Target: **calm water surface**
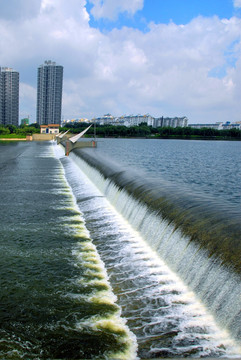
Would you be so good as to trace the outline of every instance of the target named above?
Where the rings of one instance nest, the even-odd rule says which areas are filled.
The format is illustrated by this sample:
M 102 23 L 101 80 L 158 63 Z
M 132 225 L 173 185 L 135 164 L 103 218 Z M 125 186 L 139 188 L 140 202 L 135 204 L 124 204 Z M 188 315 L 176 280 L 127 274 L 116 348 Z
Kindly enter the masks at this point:
M 169 140 L 129 139 L 101 139 L 98 143 L 98 149 L 113 160 L 136 169 L 144 171 L 147 178 L 162 179 L 175 183 L 177 187 L 186 188 L 195 192 L 206 194 L 224 201 L 241 206 L 241 142 L 215 141 Z

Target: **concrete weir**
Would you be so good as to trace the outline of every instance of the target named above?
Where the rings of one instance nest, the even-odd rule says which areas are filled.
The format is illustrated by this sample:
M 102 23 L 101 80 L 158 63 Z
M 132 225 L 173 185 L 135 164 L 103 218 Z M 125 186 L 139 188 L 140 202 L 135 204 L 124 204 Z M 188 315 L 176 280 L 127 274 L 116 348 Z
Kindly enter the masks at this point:
M 76 135 L 68 134 L 68 130 L 64 133 L 62 135 L 62 133 L 57 136 L 56 135 L 57 144 L 61 144 L 65 146 L 65 155 L 68 156 L 70 152 L 74 149 L 81 148 L 92 148 L 97 147 L 97 143 L 96 140 L 92 140 L 88 141 L 83 140 L 79 141 L 79 140 L 88 130 L 92 125 L 92 123 L 90 126 L 80 133 Z
M 73 144 L 70 140 L 66 140 L 65 145 L 65 155 L 68 156 L 70 152 L 74 149 L 81 148 L 92 148 L 97 147 L 97 142 L 95 140 L 87 141 L 78 141 L 74 143 Z
M 117 211 L 142 237 L 160 259 L 164 261 L 167 265 L 197 297 L 213 316 L 219 326 L 227 331 L 240 347 L 241 331 L 241 305 L 240 260 L 241 248 L 240 243 L 241 227 L 239 214 L 234 210 L 224 211 L 223 206 L 218 200 L 210 202 L 208 197 L 178 190 L 175 185 L 161 180 L 149 179 L 143 177 L 137 172 L 127 167 L 123 167 L 92 151 L 84 151 L 75 150 L 70 157 L 76 162 L 78 166 L 97 187 Z

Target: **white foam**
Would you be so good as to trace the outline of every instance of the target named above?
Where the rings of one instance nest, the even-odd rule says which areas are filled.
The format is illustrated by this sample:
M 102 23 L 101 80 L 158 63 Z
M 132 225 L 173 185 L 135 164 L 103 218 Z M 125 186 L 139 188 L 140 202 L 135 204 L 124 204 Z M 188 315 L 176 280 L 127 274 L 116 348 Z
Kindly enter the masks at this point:
M 113 243 L 113 248 L 103 243 L 100 254 L 105 260 L 105 264 L 111 273 L 110 280 L 112 276 L 119 277 L 119 281 L 111 283 L 123 308 L 127 308 L 126 315 L 128 319 L 128 306 L 130 307 L 129 316 L 137 311 L 131 308 L 132 304 L 130 301 L 138 300 L 138 296 L 146 299 L 146 308 L 139 309 L 140 313 L 148 312 L 150 321 L 154 317 L 155 321 L 150 324 L 167 322 L 171 319 L 178 321 L 178 326 L 184 336 L 191 336 L 188 329 L 198 327 L 203 329 L 202 346 L 206 346 L 207 352 L 211 353 L 216 351 L 218 344 L 224 344 L 227 350 L 223 350 L 226 356 L 236 356 L 240 351 L 227 332 L 223 332 L 216 324 L 213 317 L 206 308 L 184 284 L 175 272 L 171 270 L 157 254 L 143 239 L 140 233 L 134 229 L 110 203 L 103 195 L 106 191 L 115 205 L 120 199 L 120 191 L 101 176 L 97 170 L 91 168 L 72 152 L 66 162 L 66 169 L 68 177 L 71 181 L 71 186 L 77 198 L 89 198 L 91 199 L 80 204 L 80 208 L 88 212 L 88 220 L 95 220 L 96 227 L 101 229 L 100 237 L 113 235 L 116 239 Z M 145 212 L 144 208 L 140 216 L 135 210 L 135 204 L 123 193 L 122 200 L 126 197 L 127 202 L 123 201 L 122 208 L 127 207 L 126 214 L 130 213 L 130 209 L 133 209 L 131 216 L 136 219 L 133 224 L 137 229 Z M 136 287 L 132 290 L 122 291 L 117 290 L 120 283 L 127 282 L 133 285 L 133 280 L 143 277 L 144 281 L 148 281 L 148 285 Z M 153 297 L 163 297 L 167 305 L 164 309 L 170 311 L 162 315 L 158 315 L 158 308 L 152 308 L 150 304 Z M 173 230 L 167 231 L 167 224 L 163 223 L 162 231 L 168 239 L 173 234 Z M 129 300 L 129 295 L 141 293 L 133 300 Z M 136 269 L 140 270 L 141 276 L 134 276 Z M 99 188 L 89 181 L 94 179 Z M 129 271 L 117 272 L 122 267 Z M 114 249 L 117 244 L 121 244 L 120 249 Z M 85 173 L 89 174 L 88 178 Z

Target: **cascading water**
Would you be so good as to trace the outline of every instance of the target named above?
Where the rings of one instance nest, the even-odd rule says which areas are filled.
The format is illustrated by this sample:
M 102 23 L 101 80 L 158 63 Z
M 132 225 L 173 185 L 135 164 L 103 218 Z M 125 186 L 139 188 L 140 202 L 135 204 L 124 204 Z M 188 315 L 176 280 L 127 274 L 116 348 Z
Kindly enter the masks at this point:
M 66 180 L 60 160 L 56 158 L 51 142 L 32 143 L 19 143 L 2 145 L 0 160 L 0 197 L 1 201 L 0 214 L 0 226 L 1 230 L 0 243 L 0 281 L 1 285 L 0 300 L 0 359 L 6 360 L 75 359 L 136 359 L 136 343 L 135 338 L 126 325 L 109 282 L 105 267 L 87 231 L 83 217 L 78 208 L 70 188 Z
M 105 163 L 99 162 L 84 151 L 76 150 L 70 154 L 70 158 L 60 157 L 65 170 L 65 175 L 72 189 L 78 205 L 85 219 L 87 227 L 107 270 L 110 283 L 122 309 L 122 315 L 127 319 L 127 323 L 132 332 L 136 335 L 138 344 L 138 355 L 143 358 L 169 356 L 226 356 L 237 357 L 240 351 L 234 344 L 227 333 L 218 329 L 210 313 L 214 314 L 217 321 L 223 329 L 228 329 L 234 338 L 238 339 L 240 335 L 240 290 L 239 276 L 222 265 L 222 260 L 218 257 L 209 258 L 210 254 L 203 246 L 199 246 L 186 235 L 179 228 L 160 213 L 153 189 L 148 193 L 146 183 L 143 189 L 141 180 L 131 178 L 125 179 L 123 169 L 108 167 Z M 164 210 L 174 216 L 177 212 L 164 201 Z M 192 292 L 184 285 L 180 278 L 192 289 L 207 307 L 208 312 Z M 167 184 L 165 196 L 170 190 Z M 100 189 L 90 184 L 90 180 Z

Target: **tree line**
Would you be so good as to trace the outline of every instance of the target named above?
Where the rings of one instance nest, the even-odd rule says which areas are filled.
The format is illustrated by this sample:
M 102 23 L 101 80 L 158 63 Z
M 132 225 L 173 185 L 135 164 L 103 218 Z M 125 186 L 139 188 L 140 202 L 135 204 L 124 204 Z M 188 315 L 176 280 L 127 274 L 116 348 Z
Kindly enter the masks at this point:
M 211 128 L 203 128 L 197 129 L 189 127 L 162 127 L 154 128 L 151 126 L 149 126 L 145 123 L 143 123 L 138 126 L 134 126 L 128 127 L 122 125 L 118 126 L 110 125 L 97 125 L 96 123 L 95 132 L 97 137 L 136 137 L 159 138 L 203 138 L 222 139 L 233 138 L 231 139 L 241 140 L 241 130 L 235 129 L 231 129 L 219 130 Z M 60 129 L 63 131 L 66 131 L 70 129 L 72 133 L 79 133 L 90 124 L 87 123 L 69 123 Z M 94 125 L 88 131 L 87 136 L 94 136 Z
M 14 137 L 12 136 L 21 137 L 26 137 L 26 135 L 36 133 L 40 133 L 40 127 L 38 124 L 34 123 L 29 125 L 24 125 L 16 126 L 11 124 L 7 125 L 0 125 L 0 136 L 3 137 Z
M 116 126 L 112 125 L 100 125 L 92 126 L 88 131 L 86 135 L 88 137 L 93 137 L 95 132 L 97 137 L 122 137 L 133 138 L 137 137 L 154 138 L 174 138 L 197 139 L 226 139 L 241 140 L 241 130 L 235 129 L 220 130 L 209 128 L 205 128 L 197 129 L 189 127 L 162 127 L 154 128 L 142 122 L 139 126 L 135 126 L 127 127 L 123 125 Z M 35 123 L 28 125 L 22 125 L 18 126 L 10 125 L 0 125 L 0 137 L 12 137 L 10 136 L 26 137 L 26 135 L 40 132 L 40 126 Z M 65 131 L 70 130 L 74 135 L 82 131 L 89 126 L 89 123 L 69 123 L 60 128 L 60 131 Z

